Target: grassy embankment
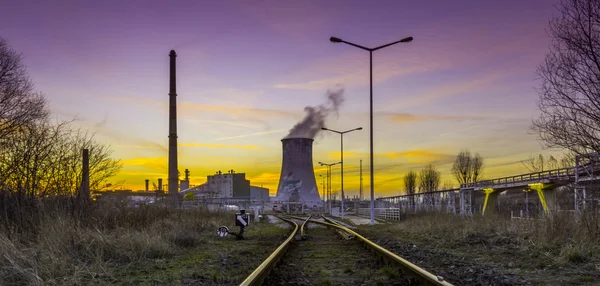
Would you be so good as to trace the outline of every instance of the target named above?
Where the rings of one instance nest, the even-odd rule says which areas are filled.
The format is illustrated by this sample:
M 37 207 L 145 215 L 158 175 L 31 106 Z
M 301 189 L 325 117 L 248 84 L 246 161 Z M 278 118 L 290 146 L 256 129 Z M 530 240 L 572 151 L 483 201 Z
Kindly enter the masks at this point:
M 479 216 L 463 218 L 446 214 L 428 214 L 412 216 L 402 222 L 372 226 L 360 226 L 359 232 L 371 237 L 392 241 L 414 244 L 415 249 L 433 249 L 430 256 L 442 256 L 446 254 L 481 265 L 485 265 L 524 277 L 530 281 L 553 284 L 566 282 L 575 283 L 600 281 L 600 215 L 596 212 L 589 212 L 580 217 L 566 213 L 558 214 L 535 220 L 520 220 L 497 217 L 483 217 Z
M 199 282 L 206 284 L 237 285 L 276 247 L 288 231 L 265 222 L 257 223 L 247 228 L 245 234 L 249 239 L 245 241 L 237 241 L 231 236 L 217 239 L 216 232 L 217 226 L 226 225 L 233 231 L 237 231 L 238 227 L 233 227 L 233 213 L 215 212 L 199 209 L 187 211 L 156 207 L 129 208 L 107 204 L 94 204 L 81 215 L 75 215 L 72 210 L 50 204 L 37 204 L 34 211 L 15 213 L 15 208 L 3 208 L 12 211 L 0 215 L 0 285 L 83 285 L 114 284 L 119 285 L 140 284 L 191 284 Z

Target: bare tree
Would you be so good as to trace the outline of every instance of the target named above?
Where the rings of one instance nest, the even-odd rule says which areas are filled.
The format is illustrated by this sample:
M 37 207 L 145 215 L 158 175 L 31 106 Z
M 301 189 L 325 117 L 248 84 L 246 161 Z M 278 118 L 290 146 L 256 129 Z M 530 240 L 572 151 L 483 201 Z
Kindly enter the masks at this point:
M 483 160 L 479 153 L 476 153 L 472 160 L 471 169 L 472 167 L 472 178 L 471 176 L 472 182 L 477 182 L 481 177 L 483 170 L 484 165 Z
M 416 193 L 417 183 L 417 174 L 413 170 L 409 170 L 409 171 L 404 177 L 404 182 L 406 193 L 407 194 L 414 194 Z
M 469 150 L 465 149 L 465 150 L 460 151 L 456 158 L 451 170 L 458 183 L 462 185 L 467 183 L 476 182 L 480 179 L 483 168 L 483 158 L 477 153 L 473 156 Z
M 441 180 L 441 176 L 440 172 L 436 170 L 434 166 L 430 164 L 420 171 L 418 183 L 419 183 L 419 192 L 430 192 L 437 191 Z
M 450 180 L 445 180 L 442 185 L 441 188 L 441 190 L 449 190 L 454 188 L 454 183 Z
M 121 163 L 110 158 L 112 151 L 109 146 L 94 141 L 93 137 L 82 131 L 70 129 L 70 122 L 50 123 L 44 97 L 40 94 L 33 92 L 33 85 L 27 74 L 24 66 L 21 62 L 21 56 L 9 47 L 6 41 L 0 38 L 0 188 L 30 197 L 54 194 L 74 194 L 81 184 L 81 150 L 85 148 L 90 150 L 90 189 L 96 190 L 106 183 L 107 179 L 115 175 L 121 169 Z
M 556 169 L 569 167 L 574 166 L 575 162 L 575 155 L 568 153 L 563 156 L 563 157 L 558 159 L 551 155 L 545 157 L 541 153 L 536 156 L 531 156 L 520 162 L 531 172 L 541 172 Z
M 533 121 L 533 129 L 538 132 L 547 147 L 561 147 L 578 153 L 582 153 L 591 151 L 600 152 L 600 0 L 563 0 L 558 7 L 559 15 L 550 21 L 549 34 L 552 39 L 551 49 L 537 71 L 542 80 L 542 86 L 538 91 L 541 114 L 539 118 Z
M 48 113 L 45 100 L 43 96 L 33 91 L 33 85 L 26 72 L 25 66 L 21 63 L 21 56 L 9 46 L 6 40 L 0 38 L 0 147 L 8 141 L 10 141 L 9 136 L 19 131 L 19 128 L 33 123 L 33 122 L 46 117 Z
M 112 151 L 109 146 L 93 141 L 93 136 L 79 130 L 73 130 L 69 128 L 69 122 L 64 122 L 53 124 L 46 122 L 41 122 L 23 129 L 17 134 L 12 136 L 12 140 L 3 151 L 6 161 L 7 170 L 0 170 L 0 186 L 5 186 L 12 190 L 29 196 L 64 195 L 74 194 L 81 185 L 82 157 L 82 149 L 90 149 L 90 190 L 95 191 L 106 185 L 107 179 L 115 175 L 121 169 L 121 163 L 110 158 Z

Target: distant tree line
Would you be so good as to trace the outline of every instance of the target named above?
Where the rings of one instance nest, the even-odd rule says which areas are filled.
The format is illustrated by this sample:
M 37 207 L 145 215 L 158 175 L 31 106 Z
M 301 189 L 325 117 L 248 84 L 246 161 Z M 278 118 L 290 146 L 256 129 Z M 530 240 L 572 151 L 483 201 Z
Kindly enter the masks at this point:
M 435 169 L 433 165 L 429 164 L 418 172 L 411 170 L 404 176 L 404 181 L 405 189 L 407 194 L 414 194 L 418 191 L 419 192 L 428 192 L 437 191 L 440 185 L 441 181 L 441 173 Z
M 418 192 L 430 192 L 449 189 L 453 189 L 454 185 L 451 181 L 447 180 L 441 185 L 441 173 L 435 169 L 434 165 L 430 164 L 419 171 L 418 173 L 410 169 L 404 176 L 404 185 L 406 194 L 414 194 Z M 477 152 L 474 156 L 466 149 L 459 152 L 452 166 L 452 173 L 459 185 L 478 181 L 481 177 L 483 169 L 483 159 Z
M 21 59 L 21 55 L 11 48 L 5 39 L 0 38 L 0 191 L 12 193 L 27 197 L 55 195 L 68 195 L 76 193 L 81 183 L 82 149 L 90 149 L 90 190 L 97 190 L 104 186 L 109 178 L 115 175 L 121 168 L 120 161 L 111 159 L 112 151 L 110 147 L 95 141 L 92 134 L 72 127 L 72 121 L 53 122 L 50 118 L 50 113 L 46 100 L 42 94 L 34 91 L 34 86 L 26 71 Z

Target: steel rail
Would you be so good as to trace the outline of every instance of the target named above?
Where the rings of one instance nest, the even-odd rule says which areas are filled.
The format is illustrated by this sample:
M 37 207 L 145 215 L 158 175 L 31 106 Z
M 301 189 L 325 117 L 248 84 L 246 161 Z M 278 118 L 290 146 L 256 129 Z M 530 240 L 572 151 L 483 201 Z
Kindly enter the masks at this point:
M 328 222 L 338 225 L 345 227 L 343 223 L 342 221 L 342 223 L 334 220 L 330 218 L 324 217 L 322 218 Z M 350 225 L 349 223 L 348 225 Z
M 369 247 L 399 265 L 404 270 L 412 274 L 418 279 L 426 283 L 426 285 L 454 286 L 450 283 L 421 268 L 405 259 L 378 245 L 352 230 L 346 227 L 337 224 L 310 219 L 309 221 L 340 229 L 348 233 L 353 235 Z M 291 218 L 304 219 L 306 218 L 290 216 Z
M 305 226 L 307 222 L 311 219 L 312 215 L 309 215 L 309 217 L 305 219 L 300 228 L 301 237 L 304 241 L 307 237 L 305 230 Z
M 278 218 L 287 222 L 294 226 L 294 230 L 292 232 L 288 237 L 281 245 L 249 275 L 240 285 L 246 286 L 247 285 L 261 285 L 264 280 L 268 275 L 270 271 L 281 258 L 282 257 L 297 233 L 299 228 L 298 224 L 291 220 L 283 217 L 277 216 Z

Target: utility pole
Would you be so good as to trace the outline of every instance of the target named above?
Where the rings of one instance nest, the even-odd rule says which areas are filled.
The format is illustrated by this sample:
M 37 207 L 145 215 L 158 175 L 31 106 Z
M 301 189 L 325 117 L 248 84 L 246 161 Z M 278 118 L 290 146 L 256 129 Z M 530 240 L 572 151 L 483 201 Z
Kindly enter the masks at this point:
M 360 127 L 345 131 L 339 131 L 323 127 L 320 129 L 324 130 L 329 131 L 340 134 L 340 144 L 341 150 L 340 154 L 341 158 L 340 164 L 341 164 L 341 212 L 341 218 L 344 219 L 345 206 L 344 205 L 345 198 L 344 191 L 344 179 L 343 181 L 344 176 L 343 167 L 344 165 L 343 160 L 344 162 L 343 155 L 343 135 L 350 132 L 355 131 L 362 130 L 362 127 Z
M 363 185 L 362 168 L 362 158 L 360 161 L 360 182 L 359 197 L 359 201 L 362 201 L 363 197 Z
M 365 50 L 369 52 L 370 60 L 370 126 L 370 213 L 371 225 L 375 225 L 374 216 L 374 149 L 373 144 L 374 140 L 373 127 L 373 58 L 372 56 L 373 52 L 392 45 L 399 43 L 407 43 L 412 41 L 414 37 L 408 37 L 397 41 L 373 48 L 369 48 L 349 42 L 348 42 L 336 37 L 330 37 L 330 41 L 333 43 L 343 43 Z M 343 217 L 343 211 L 342 214 Z

